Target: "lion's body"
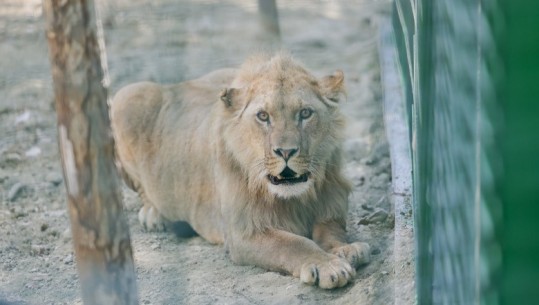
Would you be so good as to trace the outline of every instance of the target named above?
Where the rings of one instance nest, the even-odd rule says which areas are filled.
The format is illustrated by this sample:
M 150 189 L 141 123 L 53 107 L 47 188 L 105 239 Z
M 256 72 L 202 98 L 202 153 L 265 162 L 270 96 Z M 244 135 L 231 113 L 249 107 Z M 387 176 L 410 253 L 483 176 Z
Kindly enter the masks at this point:
M 144 199 L 154 205 L 161 214 L 171 221 L 181 220 L 186 221 L 202 236 L 213 243 L 220 243 L 224 241 L 219 204 L 214 176 L 215 154 L 211 147 L 211 135 L 215 132 L 213 124 L 216 115 L 215 106 L 221 88 L 231 81 L 230 77 L 235 71 L 224 70 L 211 74 L 209 79 L 218 76 L 223 83 L 222 87 L 216 87 L 204 78 L 172 86 L 161 86 L 151 83 L 138 83 L 127 87 L 118 93 L 112 106 L 112 114 L 118 154 L 124 170 L 136 189 L 143 193 Z
M 340 267 L 348 276 L 337 276 L 335 282 L 323 272 L 312 279 L 306 273 L 305 261 L 324 271 L 324 260 L 333 261 L 332 265 L 346 264 L 344 260 L 325 252 L 343 251 L 345 257 L 353 255 L 358 263 L 361 255 L 368 257 L 358 243 L 349 245 L 344 244 L 344 236 L 347 202 L 350 186 L 341 173 L 341 147 L 344 119 L 332 101 L 342 90 L 342 78 L 333 76 L 319 82 L 287 56 L 279 55 L 273 58 L 257 58 L 245 64 L 240 70 L 230 69 L 218 70 L 198 79 L 176 85 L 164 86 L 151 83 L 139 83 L 125 87 L 116 95 L 111 106 L 113 129 L 117 145 L 117 153 L 128 183 L 141 194 L 144 202 L 139 218 L 147 227 L 158 227 L 163 220 L 188 222 L 198 234 L 213 243 L 225 243 L 234 262 L 255 264 L 269 269 L 289 272 L 309 283 L 319 280 L 322 287 L 329 288 L 345 285 L 353 271 L 345 265 Z M 298 256 L 297 262 L 285 256 Z M 297 118 L 300 111 L 306 118 Z

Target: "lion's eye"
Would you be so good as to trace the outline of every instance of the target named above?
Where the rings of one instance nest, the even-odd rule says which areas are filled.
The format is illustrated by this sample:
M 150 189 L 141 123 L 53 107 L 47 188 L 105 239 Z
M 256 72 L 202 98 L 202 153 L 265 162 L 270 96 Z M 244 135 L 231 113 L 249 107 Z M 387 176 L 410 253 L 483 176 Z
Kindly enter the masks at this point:
M 310 109 L 302 109 L 300 112 L 300 118 L 303 119 L 308 119 L 313 113 L 314 112 Z
M 263 111 L 259 111 L 257 114 L 257 117 L 260 121 L 265 122 L 269 121 L 269 114 L 267 112 Z

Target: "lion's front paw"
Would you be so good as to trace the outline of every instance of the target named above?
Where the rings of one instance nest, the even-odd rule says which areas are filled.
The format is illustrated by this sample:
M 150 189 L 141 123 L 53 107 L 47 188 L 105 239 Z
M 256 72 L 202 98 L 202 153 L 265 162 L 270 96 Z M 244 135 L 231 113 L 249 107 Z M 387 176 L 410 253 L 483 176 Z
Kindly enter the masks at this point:
M 300 280 L 304 283 L 311 285 L 317 285 L 322 288 L 327 289 L 345 286 L 355 275 L 355 269 L 351 267 L 348 262 L 338 257 L 333 256 L 329 260 L 304 263 L 300 271 Z
M 356 243 L 349 244 L 331 249 L 331 253 L 336 255 L 347 260 L 353 267 L 357 267 L 370 262 L 370 247 L 367 243 L 359 242 L 354 242 Z
M 149 231 L 156 231 L 154 232 L 166 231 L 166 220 L 159 212 L 154 206 L 144 205 L 140 210 L 138 214 L 139 221 L 144 228 Z

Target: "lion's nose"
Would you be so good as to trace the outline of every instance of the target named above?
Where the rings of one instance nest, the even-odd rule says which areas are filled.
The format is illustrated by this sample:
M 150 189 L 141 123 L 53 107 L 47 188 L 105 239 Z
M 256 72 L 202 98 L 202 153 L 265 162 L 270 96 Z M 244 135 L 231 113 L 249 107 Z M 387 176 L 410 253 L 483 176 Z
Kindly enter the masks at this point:
M 298 149 L 296 148 L 288 149 L 276 148 L 278 149 L 274 149 L 274 153 L 277 155 L 281 157 L 286 161 L 288 161 L 292 156 L 298 152 Z

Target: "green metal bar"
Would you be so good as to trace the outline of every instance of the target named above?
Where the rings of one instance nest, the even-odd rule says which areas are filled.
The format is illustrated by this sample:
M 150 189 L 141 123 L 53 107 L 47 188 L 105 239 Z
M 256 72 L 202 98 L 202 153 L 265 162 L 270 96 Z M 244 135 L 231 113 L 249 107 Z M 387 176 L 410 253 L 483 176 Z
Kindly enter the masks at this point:
M 507 34 L 505 43 L 506 81 L 506 90 L 504 106 L 506 128 L 503 134 L 503 147 L 504 181 L 502 187 L 504 208 L 503 253 L 503 277 L 502 304 L 528 304 L 537 303 L 539 299 L 539 163 L 537 159 L 539 155 L 539 46 L 539 1 L 504 1 L 504 7 L 507 17 Z

